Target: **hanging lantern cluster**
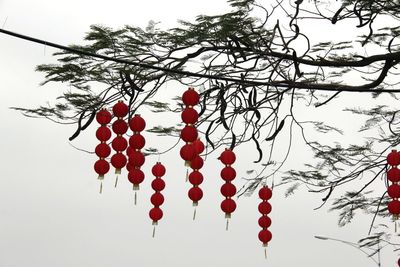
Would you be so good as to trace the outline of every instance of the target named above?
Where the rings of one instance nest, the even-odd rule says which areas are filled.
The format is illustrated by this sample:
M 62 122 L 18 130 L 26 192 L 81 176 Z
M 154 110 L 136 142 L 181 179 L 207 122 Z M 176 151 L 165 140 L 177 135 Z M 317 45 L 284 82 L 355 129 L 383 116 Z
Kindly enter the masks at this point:
M 163 216 L 163 212 L 160 207 L 164 202 L 164 197 L 161 192 L 165 187 L 165 183 L 161 176 L 164 176 L 166 172 L 165 166 L 158 162 L 152 167 L 152 173 L 155 177 L 155 178 L 152 182 L 151 186 L 155 192 L 151 197 L 151 203 L 155 206 L 150 210 L 149 214 L 154 226 L 158 224 L 158 222 Z M 153 233 L 153 237 L 154 237 L 155 229 L 154 227 Z
M 136 114 L 129 122 L 129 126 L 133 133 L 129 140 L 129 150 L 127 151 L 128 159 L 129 159 L 127 167 L 128 172 L 128 179 L 133 185 L 133 190 L 139 190 L 139 186 L 144 180 L 145 176 L 141 168 L 145 162 L 145 157 L 141 150 L 145 145 L 146 141 L 141 132 L 145 129 L 146 123 L 145 121 L 140 115 Z M 135 194 L 135 204 L 136 202 L 136 192 Z
M 199 154 L 203 152 L 204 148 L 204 144 L 200 141 L 202 140 L 197 139 L 191 144 L 193 147 L 197 147 L 198 150 L 195 149 L 196 155 L 191 161 L 190 164 L 191 169 L 192 167 L 192 171 L 189 176 L 189 180 L 192 185 L 192 187 L 188 192 L 188 197 L 192 200 L 193 204 L 193 206 L 197 206 L 199 201 L 201 200 L 203 196 L 203 192 L 201 188 L 199 187 L 200 185 L 203 181 L 203 176 L 200 170 L 203 166 L 204 162 L 202 158 Z
M 272 197 L 272 192 L 270 188 L 266 186 L 263 186 L 259 191 L 259 198 L 263 201 L 259 204 L 258 209 L 261 214 L 262 214 L 258 221 L 259 226 L 262 228 L 258 235 L 259 240 L 262 242 L 264 247 L 266 247 L 268 243 L 272 238 L 272 234 L 268 229 L 271 224 L 271 220 L 268 216 L 272 209 L 272 208 L 271 204 L 267 201 Z
M 225 199 L 221 203 L 221 209 L 225 214 L 225 218 L 227 218 L 227 230 L 228 228 L 228 221 L 230 217 L 231 219 L 231 215 L 236 209 L 236 203 L 232 198 L 236 193 L 236 187 L 232 182 L 236 176 L 236 171 L 231 165 L 235 162 L 236 158 L 235 153 L 231 150 L 226 148 L 221 154 L 219 158 L 220 160 L 225 166 L 220 173 L 221 178 L 226 182 L 221 186 L 221 192 Z
M 96 119 L 100 126 L 96 132 L 96 136 L 100 143 L 96 146 L 95 151 L 96 155 L 100 158 L 95 162 L 94 167 L 95 171 L 98 175 L 98 179 L 102 181 L 104 179 L 104 175 L 109 172 L 110 166 L 106 159 L 111 153 L 111 149 L 107 142 L 111 137 L 111 131 L 107 125 L 111 122 L 112 116 L 110 112 L 109 113 L 106 109 L 102 109 L 96 113 Z M 100 193 L 102 189 L 102 184 L 101 182 Z
M 394 219 L 398 218 L 400 214 L 400 201 L 398 200 L 400 197 L 400 184 L 399 186 L 400 178 L 400 169 L 398 169 L 398 165 L 400 165 L 400 154 L 397 150 L 392 150 L 392 151 L 387 157 L 387 162 L 390 167 L 390 168 L 387 173 L 387 178 L 389 183 L 390 182 L 391 183 L 388 188 L 387 190 L 388 194 L 392 199 L 388 204 L 388 211 L 393 215 Z
M 180 150 L 180 155 L 183 160 L 185 160 L 185 165 L 190 167 L 190 163 L 197 155 L 193 142 L 198 138 L 198 132 L 194 125 L 198 120 L 199 116 L 198 112 L 193 107 L 199 103 L 199 94 L 192 88 L 190 88 L 184 92 L 182 96 L 182 100 L 185 106 L 181 114 L 181 119 L 186 125 L 181 131 L 180 136 L 182 140 L 186 143 Z

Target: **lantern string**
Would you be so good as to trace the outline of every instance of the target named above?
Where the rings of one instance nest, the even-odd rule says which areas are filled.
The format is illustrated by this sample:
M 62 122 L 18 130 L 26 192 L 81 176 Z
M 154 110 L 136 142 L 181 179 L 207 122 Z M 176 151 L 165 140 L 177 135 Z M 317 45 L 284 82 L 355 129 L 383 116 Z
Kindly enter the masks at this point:
M 134 205 L 137 205 L 137 193 L 135 190 L 134 197 Z
M 103 188 L 103 183 L 101 180 L 99 193 L 102 194 Z
M 395 225 L 395 233 L 397 233 L 397 221 L 396 220 L 394 221 Z
M 226 223 L 226 231 L 228 231 L 229 227 L 229 218 L 227 218 Z
M 155 235 L 156 227 L 154 224 L 153 229 L 152 236 L 154 239 Z
M 193 222 L 195 220 L 197 211 L 197 210 L 196 206 L 194 209 L 193 216 Z
M 117 174 L 114 187 L 116 188 L 118 183 L 119 176 Z

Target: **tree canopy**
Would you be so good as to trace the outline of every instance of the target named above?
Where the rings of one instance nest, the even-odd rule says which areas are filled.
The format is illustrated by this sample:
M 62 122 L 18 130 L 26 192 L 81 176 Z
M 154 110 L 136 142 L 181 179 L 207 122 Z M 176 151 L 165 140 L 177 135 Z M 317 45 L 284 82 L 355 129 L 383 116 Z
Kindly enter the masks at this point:
M 45 74 L 44 84 L 51 82 L 64 82 L 72 87 L 58 98 L 59 102 L 54 105 L 31 109 L 17 107 L 28 116 L 45 117 L 60 123 L 77 125 L 77 130 L 70 140 L 76 138 L 92 123 L 96 111 L 121 99 L 128 101 L 131 116 L 144 105 L 151 107 L 154 112 L 180 112 L 179 97 L 175 99 L 176 103 L 155 101 L 153 97 L 168 81 L 177 81 L 183 85 L 196 87 L 201 91 L 200 119 L 197 125 L 204 133 L 210 152 L 222 146 L 234 147 L 250 142 L 258 153 L 254 161 L 260 164 L 261 170 L 250 179 L 240 194 L 249 194 L 262 182 L 268 180 L 283 166 L 291 151 L 290 144 L 294 135 L 299 135 L 314 154 L 315 162 L 306 164 L 304 168 L 285 171 L 278 183 L 287 185 L 288 195 L 300 186 L 306 186 L 310 192 L 323 194 L 322 205 L 333 197 L 331 209 L 339 211 L 339 225 L 348 224 L 359 210 L 371 214 L 371 230 L 377 217 L 388 217 L 387 205 L 389 198 L 385 193 L 371 190 L 374 183 L 386 181 L 386 155 L 399 144 L 399 109 L 394 105 L 397 101 L 400 54 L 400 1 L 348 0 L 272 1 L 262 5 L 253 0 L 228 0 L 232 10 L 222 15 L 199 15 L 192 21 L 179 21 L 179 26 L 164 31 L 158 23 L 151 21 L 145 29 L 133 26 L 125 26 L 117 30 L 94 24 L 84 38 L 84 45 L 70 45 L 68 49 L 55 53 L 58 63 L 38 65 L 37 70 Z M 311 108 L 315 112 L 328 105 L 335 105 L 348 92 L 369 95 L 371 103 L 366 107 L 347 107 L 346 111 L 359 115 L 364 122 L 359 131 L 365 135 L 360 143 L 328 142 L 313 139 L 311 132 L 344 134 L 339 126 L 316 120 L 301 121 L 296 111 L 298 106 Z M 390 243 L 389 233 L 383 226 L 359 244 L 371 247 L 383 239 Z M 280 137 L 289 143 L 283 162 L 277 162 L 271 155 Z M 179 124 L 167 127 L 158 127 L 148 130 L 156 134 L 178 136 Z M 336 194 L 338 187 L 355 181 L 352 191 Z

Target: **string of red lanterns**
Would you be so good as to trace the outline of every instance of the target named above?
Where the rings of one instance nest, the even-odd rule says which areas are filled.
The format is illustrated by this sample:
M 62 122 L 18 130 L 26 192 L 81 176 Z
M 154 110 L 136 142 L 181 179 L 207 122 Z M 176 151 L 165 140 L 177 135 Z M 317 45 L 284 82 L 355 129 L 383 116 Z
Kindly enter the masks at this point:
M 221 178 L 226 182 L 221 186 L 221 193 L 225 198 L 221 203 L 221 209 L 225 214 L 225 218 L 227 219 L 226 224 L 226 230 L 228 230 L 229 220 L 231 218 L 231 214 L 236 210 L 236 202 L 232 198 L 236 193 L 236 187 L 232 182 L 236 176 L 236 171 L 231 165 L 236 161 L 236 157 L 234 152 L 227 148 L 221 154 L 219 158 L 220 160 L 225 166 L 220 173 Z
M 145 145 L 146 142 L 144 136 L 140 133 L 146 128 L 146 123 L 144 119 L 137 113 L 129 122 L 129 126 L 133 133 L 133 134 L 129 139 L 129 150 L 127 151 L 128 159 L 128 163 L 127 167 L 128 171 L 128 179 L 133 185 L 133 190 L 135 191 L 134 202 L 136 205 L 137 201 L 137 190 L 139 190 L 139 185 L 145 180 L 145 175 L 141 168 L 145 162 L 145 157 L 141 150 Z
M 272 233 L 267 229 L 269 228 L 271 224 L 271 220 L 268 216 L 272 209 L 272 208 L 271 204 L 267 201 L 272 197 L 272 191 L 269 187 L 265 186 L 263 186 L 259 191 L 259 198 L 262 200 L 258 207 L 258 211 L 262 214 L 258 221 L 259 226 L 262 228 L 258 235 L 259 240 L 262 242 L 264 247 L 267 247 L 268 243 L 272 238 Z M 265 258 L 266 256 L 266 248 L 265 250 Z
M 388 196 L 392 198 L 392 199 L 388 204 L 388 211 L 392 214 L 394 219 L 397 220 L 400 214 L 400 201 L 398 200 L 400 197 L 400 185 L 398 184 L 400 181 L 400 171 L 397 167 L 400 163 L 400 154 L 397 150 L 392 150 L 392 152 L 388 154 L 387 158 L 387 162 L 390 167 L 390 168 L 387 172 L 387 180 L 391 182 L 387 189 Z
M 153 229 L 153 238 L 155 235 L 155 227 L 158 223 L 158 222 L 163 216 L 163 212 L 161 208 L 160 207 L 164 202 L 164 197 L 161 192 L 165 187 L 165 183 L 162 178 L 162 176 L 164 176 L 166 172 L 166 168 L 159 162 L 157 162 L 152 168 L 152 173 L 155 177 L 155 178 L 152 182 L 151 186 L 155 192 L 151 197 L 150 201 L 154 206 L 149 212 L 149 216 L 152 220 L 154 226 Z

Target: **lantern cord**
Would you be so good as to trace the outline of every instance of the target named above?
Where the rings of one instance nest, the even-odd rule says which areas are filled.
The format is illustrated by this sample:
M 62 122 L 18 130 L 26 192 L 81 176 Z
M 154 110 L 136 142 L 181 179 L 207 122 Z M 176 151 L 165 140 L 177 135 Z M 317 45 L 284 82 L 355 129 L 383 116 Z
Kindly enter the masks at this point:
M 197 210 L 196 206 L 194 209 L 193 216 L 193 222 L 195 220 L 197 211 Z
M 397 233 L 397 221 L 396 220 L 394 221 L 395 225 L 395 233 Z
M 114 186 L 116 189 L 118 182 L 119 176 L 117 174 L 115 182 L 115 186 Z
M 186 182 L 188 182 L 189 178 L 188 180 L 189 175 L 189 171 L 187 167 L 186 172 Z
M 227 218 L 226 223 L 226 231 L 228 231 L 229 227 L 229 218 Z
M 154 224 L 153 229 L 152 236 L 154 239 L 155 235 L 156 227 Z
M 102 194 L 103 188 L 103 183 L 101 180 L 99 193 Z
M 135 190 L 134 197 L 134 205 L 137 205 L 137 193 Z

